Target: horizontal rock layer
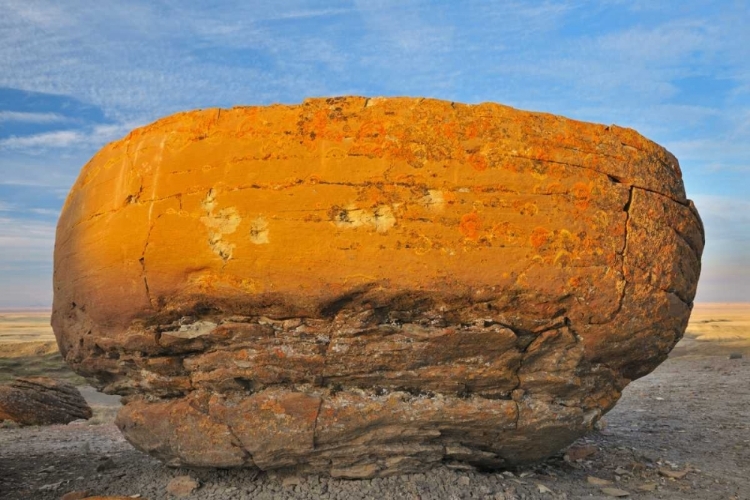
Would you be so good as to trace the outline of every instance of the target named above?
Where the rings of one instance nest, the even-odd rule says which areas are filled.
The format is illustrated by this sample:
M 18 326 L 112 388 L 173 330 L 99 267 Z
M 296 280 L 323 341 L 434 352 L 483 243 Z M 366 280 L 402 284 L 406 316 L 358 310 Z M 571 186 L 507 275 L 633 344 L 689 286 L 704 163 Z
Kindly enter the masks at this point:
M 701 221 L 685 194 L 676 158 L 632 130 L 578 122 L 551 115 L 523 112 L 495 104 L 467 105 L 422 99 L 371 99 L 352 97 L 310 100 L 300 105 L 203 110 L 168 117 L 103 148 L 84 168 L 68 198 L 59 223 L 55 254 L 55 296 L 53 326 L 65 358 L 80 374 L 95 378 L 105 391 L 128 396 L 117 423 L 131 442 L 173 464 L 227 467 L 292 468 L 349 477 L 364 477 L 416 470 L 441 461 L 500 467 L 542 459 L 580 436 L 617 401 L 623 386 L 657 367 L 684 332 L 695 293 L 704 241 Z

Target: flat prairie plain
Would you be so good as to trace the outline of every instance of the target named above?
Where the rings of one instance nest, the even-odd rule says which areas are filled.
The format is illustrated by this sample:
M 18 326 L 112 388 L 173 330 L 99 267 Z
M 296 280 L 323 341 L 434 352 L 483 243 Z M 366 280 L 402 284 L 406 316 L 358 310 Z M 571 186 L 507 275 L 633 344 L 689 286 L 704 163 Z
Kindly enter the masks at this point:
M 671 355 L 676 356 L 688 355 L 699 356 L 728 355 L 734 353 L 739 353 L 750 357 L 750 303 L 699 303 L 694 306 L 688 327 L 683 338 L 674 349 Z
M 57 344 L 50 323 L 50 311 L 0 311 L 0 383 L 10 381 L 17 377 L 26 376 L 46 376 L 66 380 L 77 384 L 86 383 L 83 379 L 71 371 L 64 362 L 58 350 Z

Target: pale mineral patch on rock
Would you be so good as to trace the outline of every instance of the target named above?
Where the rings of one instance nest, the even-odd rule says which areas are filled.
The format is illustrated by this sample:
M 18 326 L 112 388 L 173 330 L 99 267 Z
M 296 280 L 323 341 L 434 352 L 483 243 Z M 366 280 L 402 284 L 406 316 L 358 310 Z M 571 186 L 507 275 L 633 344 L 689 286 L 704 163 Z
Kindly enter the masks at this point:
M 633 130 L 580 122 L 546 114 L 525 112 L 492 103 L 471 106 L 429 99 L 348 97 L 309 100 L 300 105 L 200 110 L 165 118 L 105 147 L 84 167 L 65 204 L 58 227 L 55 256 L 53 327 L 66 361 L 79 373 L 97 379 L 102 390 L 127 397 L 116 422 L 129 442 L 172 465 L 256 468 L 349 477 L 371 477 L 419 471 L 441 462 L 456 467 L 500 468 L 537 461 L 567 446 L 590 429 L 616 403 L 624 387 L 662 362 L 685 330 L 697 284 L 704 241 L 702 224 L 693 204 L 686 198 L 677 159 Z

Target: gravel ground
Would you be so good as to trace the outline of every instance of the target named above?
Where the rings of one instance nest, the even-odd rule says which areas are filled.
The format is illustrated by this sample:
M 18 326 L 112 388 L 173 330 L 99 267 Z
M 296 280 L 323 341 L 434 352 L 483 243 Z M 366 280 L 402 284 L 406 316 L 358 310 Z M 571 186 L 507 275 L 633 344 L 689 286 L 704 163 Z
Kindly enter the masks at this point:
M 65 426 L 20 428 L 0 427 L 0 499 L 60 499 L 66 492 L 86 490 L 99 495 L 135 495 L 152 500 L 176 498 L 166 491 L 171 478 L 187 474 L 200 481 L 200 488 L 185 498 L 195 499 L 504 499 L 552 499 L 613 498 L 611 488 L 638 499 L 750 499 L 750 361 L 747 357 L 729 360 L 727 356 L 683 356 L 671 358 L 652 374 L 630 385 L 615 409 L 606 416 L 607 427 L 577 442 L 567 456 L 562 453 L 528 469 L 489 473 L 438 468 L 427 473 L 371 480 L 340 480 L 233 471 L 171 469 L 131 448 L 112 423 L 115 408 L 112 400 L 87 390 L 85 394 L 95 407 L 97 425 L 75 423 Z

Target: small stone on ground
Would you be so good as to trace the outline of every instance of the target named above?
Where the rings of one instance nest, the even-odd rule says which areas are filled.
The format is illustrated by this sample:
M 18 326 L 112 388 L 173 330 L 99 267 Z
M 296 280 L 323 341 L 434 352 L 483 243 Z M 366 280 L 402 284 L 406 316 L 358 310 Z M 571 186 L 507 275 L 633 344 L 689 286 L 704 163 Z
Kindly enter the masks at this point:
M 170 481 L 167 487 L 167 491 L 171 494 L 178 497 L 186 497 L 192 494 L 195 490 L 199 488 L 200 484 L 198 481 L 189 476 L 178 476 Z

